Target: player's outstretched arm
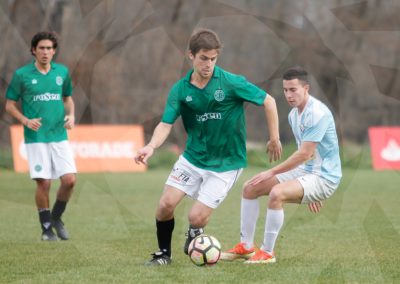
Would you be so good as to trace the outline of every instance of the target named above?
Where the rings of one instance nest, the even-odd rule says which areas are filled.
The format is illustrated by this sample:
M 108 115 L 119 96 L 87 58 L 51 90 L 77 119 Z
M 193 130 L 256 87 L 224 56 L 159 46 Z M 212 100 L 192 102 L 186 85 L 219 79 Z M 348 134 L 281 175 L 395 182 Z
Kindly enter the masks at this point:
M 270 139 L 267 143 L 267 153 L 269 156 L 269 162 L 275 161 L 281 159 L 282 150 L 282 146 L 280 141 L 279 128 L 279 121 L 276 103 L 274 98 L 272 96 L 268 95 L 264 101 L 264 105 L 267 122 L 268 126 L 269 136 Z
M 134 159 L 137 164 L 147 164 L 147 160 L 153 155 L 154 150 L 162 145 L 170 133 L 172 128 L 172 124 L 168 124 L 166 123 L 160 122 L 156 127 L 153 133 L 153 135 L 150 141 L 147 145 L 140 149 L 138 151 Z
M 15 118 L 22 123 L 26 127 L 35 131 L 38 131 L 42 124 L 41 123 L 41 118 L 37 118 L 29 119 L 23 115 L 17 106 L 17 102 L 9 99 L 7 99 L 6 102 L 6 112 Z

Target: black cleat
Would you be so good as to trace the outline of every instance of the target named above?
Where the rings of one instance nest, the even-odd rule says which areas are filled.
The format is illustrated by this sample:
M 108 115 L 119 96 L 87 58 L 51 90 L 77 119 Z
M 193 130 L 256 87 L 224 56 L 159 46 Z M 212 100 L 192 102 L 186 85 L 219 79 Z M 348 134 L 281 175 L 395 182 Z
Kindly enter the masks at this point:
M 56 231 L 58 237 L 62 240 L 68 240 L 69 238 L 68 232 L 67 231 L 64 226 L 64 224 L 61 219 L 53 220 L 52 218 L 51 222 L 53 227 Z
M 157 266 L 166 265 L 170 265 L 172 261 L 170 257 L 166 254 L 161 251 L 159 251 L 152 254 L 152 259 L 151 259 L 144 264 L 147 266 Z
M 49 230 L 43 231 L 42 233 L 41 240 L 44 241 L 56 241 L 58 240 L 57 237 L 51 229 Z
M 188 249 L 190 244 L 193 239 L 200 235 L 204 233 L 204 229 L 202 228 L 194 228 L 190 227 L 185 235 L 186 235 L 186 239 L 183 250 L 186 255 L 188 255 Z

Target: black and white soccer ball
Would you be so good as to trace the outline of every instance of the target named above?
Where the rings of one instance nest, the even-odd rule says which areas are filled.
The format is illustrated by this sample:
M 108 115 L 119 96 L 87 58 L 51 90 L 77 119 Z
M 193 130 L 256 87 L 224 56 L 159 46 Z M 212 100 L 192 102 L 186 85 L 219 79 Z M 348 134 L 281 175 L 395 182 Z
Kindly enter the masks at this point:
M 206 234 L 202 234 L 193 239 L 189 246 L 188 251 L 189 256 L 191 260 L 195 265 L 200 266 L 206 266 L 215 265 L 218 261 L 220 257 L 221 253 L 221 246 L 218 240 L 214 237 Z

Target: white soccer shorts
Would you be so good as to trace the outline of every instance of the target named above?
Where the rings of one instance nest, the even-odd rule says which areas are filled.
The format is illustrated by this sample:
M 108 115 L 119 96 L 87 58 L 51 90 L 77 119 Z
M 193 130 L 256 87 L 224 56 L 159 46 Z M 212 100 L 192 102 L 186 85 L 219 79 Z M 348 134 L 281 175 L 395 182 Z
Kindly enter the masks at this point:
M 316 175 L 299 168 L 296 168 L 290 171 L 280 174 L 275 175 L 280 183 L 291 180 L 297 179 L 302 186 L 304 191 L 304 195 L 301 203 L 307 204 L 318 201 L 322 201 L 328 199 L 334 193 L 337 188 L 339 184 L 336 184 Z
M 41 178 L 42 179 L 56 179 L 66 174 L 75 173 L 77 172 L 72 150 L 67 140 L 59 142 L 43 143 L 29 143 L 25 144 L 30 172 L 30 177 L 33 179 Z
M 166 184 L 182 191 L 192 198 L 199 201 L 209 207 L 214 209 L 217 208 L 226 197 L 228 193 L 238 179 L 243 169 L 240 169 L 223 172 L 216 172 L 202 169 L 197 167 L 192 164 L 181 155 L 175 164 L 166 182 Z

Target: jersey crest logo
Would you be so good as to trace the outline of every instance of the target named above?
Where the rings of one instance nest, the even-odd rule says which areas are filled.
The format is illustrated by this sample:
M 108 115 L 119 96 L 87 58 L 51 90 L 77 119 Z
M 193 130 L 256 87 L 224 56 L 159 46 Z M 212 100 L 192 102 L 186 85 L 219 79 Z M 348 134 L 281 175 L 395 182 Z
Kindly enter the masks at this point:
M 219 89 L 215 91 L 214 96 L 215 100 L 219 102 L 223 101 L 225 97 L 224 91 L 220 89 Z
M 63 80 L 61 76 L 57 76 L 56 79 L 56 83 L 59 87 L 60 86 L 63 84 Z
M 37 84 L 37 80 L 36 79 L 32 79 L 31 83 L 34 85 Z
M 191 96 L 187 96 L 186 98 L 186 102 L 191 102 L 192 101 L 192 97 Z

